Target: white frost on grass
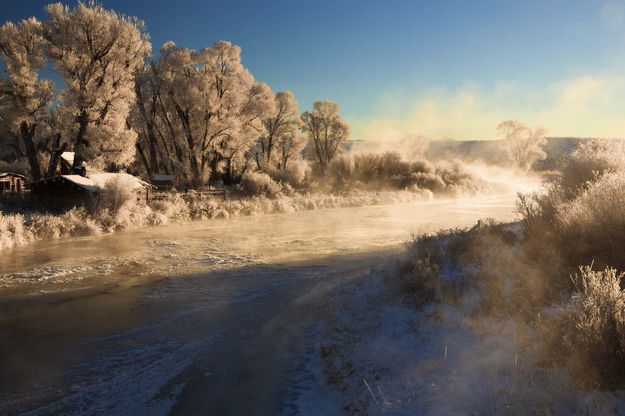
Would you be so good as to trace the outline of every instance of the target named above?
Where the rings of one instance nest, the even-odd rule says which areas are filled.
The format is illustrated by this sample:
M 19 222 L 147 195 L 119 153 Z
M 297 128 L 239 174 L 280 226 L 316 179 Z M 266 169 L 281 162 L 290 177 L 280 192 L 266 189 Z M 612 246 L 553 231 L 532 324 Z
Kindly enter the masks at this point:
M 334 311 L 328 322 L 325 336 L 318 352 L 323 360 L 324 380 L 343 396 L 343 410 L 357 414 L 437 415 L 444 414 L 492 414 L 496 415 L 519 414 L 625 414 L 625 392 L 583 391 L 572 385 L 565 371 L 558 369 L 544 369 L 534 364 L 534 346 L 529 335 L 530 328 L 511 319 L 486 318 L 473 315 L 465 310 L 462 302 L 455 304 L 430 304 L 420 311 L 403 302 L 394 288 L 385 281 L 385 274 L 393 268 L 389 265 L 385 272 L 373 274 L 347 287 L 331 301 Z

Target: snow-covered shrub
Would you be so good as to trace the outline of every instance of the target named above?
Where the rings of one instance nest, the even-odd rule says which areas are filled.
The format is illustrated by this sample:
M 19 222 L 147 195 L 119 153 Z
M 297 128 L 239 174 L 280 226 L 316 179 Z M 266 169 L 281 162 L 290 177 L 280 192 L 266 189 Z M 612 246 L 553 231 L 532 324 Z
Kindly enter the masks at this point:
M 123 208 L 125 208 L 129 205 L 136 203 L 137 196 L 130 183 L 119 175 L 108 180 L 100 191 L 96 196 L 95 207 L 96 210 L 107 210 L 114 214 L 118 213 Z
M 618 273 L 615 269 L 607 268 L 601 271 L 595 271 L 589 266 L 579 267 L 579 273 L 572 277 L 576 290 L 568 304 L 560 310 L 560 314 L 545 327 L 545 343 L 547 359 L 556 364 L 566 366 L 572 374 L 575 380 L 584 385 L 596 387 L 622 387 L 625 383 L 625 293 L 621 287 L 623 273 Z
M 396 279 L 399 289 L 403 295 L 418 307 L 439 299 L 440 287 L 439 272 L 440 274 L 440 265 L 437 263 L 428 255 L 426 257 L 404 262 L 400 265 Z
M 291 213 L 296 211 L 296 210 L 290 198 L 278 198 L 273 201 L 273 211 L 279 213 Z
M 362 153 L 354 155 L 354 171 L 360 181 L 367 183 L 378 179 L 379 174 L 380 160 L 380 155 L 373 153 Z
M 441 193 L 445 191 L 446 185 L 442 178 L 434 172 L 416 172 L 407 177 L 405 182 L 407 186 L 411 185 L 417 189 L 425 189 L 429 190 L 434 193 Z
M 378 163 L 378 175 L 382 178 L 390 178 L 406 176 L 411 173 L 411 167 L 409 163 L 404 161 L 397 152 L 385 152 L 379 156 Z
M 558 208 L 558 231 L 562 244 L 562 248 L 570 260 L 585 263 L 595 260 L 602 266 L 612 265 L 622 269 L 625 267 L 625 175 L 621 173 L 610 173 L 602 176 L 573 200 L 562 204 Z
M 335 158 L 330 165 L 326 177 L 327 183 L 332 185 L 334 190 L 356 189 L 383 190 L 406 190 L 417 192 L 429 191 L 436 194 L 454 195 L 473 194 L 488 190 L 487 183 L 471 172 L 461 162 L 452 162 L 440 163 L 436 166 L 425 161 L 405 162 L 397 152 L 387 152 L 382 154 L 366 153 L 351 155 L 345 155 Z
M 260 172 L 246 172 L 241 179 L 241 186 L 244 193 L 248 195 L 260 195 L 272 197 L 278 194 L 282 190 L 281 186 L 274 181 L 268 174 Z
M 108 180 L 94 199 L 93 203 L 90 210 L 91 217 L 98 223 L 103 230 L 108 231 L 127 229 L 138 227 L 154 221 L 150 208 L 138 201 L 137 191 L 133 188 L 133 184 L 124 177 L 118 176 Z
M 226 219 L 230 217 L 230 215 L 227 210 L 221 209 L 216 209 L 212 214 L 212 218 L 220 219 Z
M 10 248 L 25 244 L 32 239 L 32 234 L 25 226 L 24 216 L 20 214 L 15 214 L 7 215 L 0 213 L 0 249 Z
M 149 205 L 155 216 L 162 216 L 168 220 L 166 221 L 183 221 L 189 219 L 191 215 L 189 203 L 188 204 L 180 193 L 167 193 L 164 199 L 158 199 L 150 201 Z
M 69 234 L 67 225 L 64 216 L 49 214 L 38 214 L 29 216 L 30 228 L 38 239 L 47 240 L 56 239 L 65 236 Z
M 466 313 L 483 314 L 494 316 L 534 316 L 536 307 L 544 305 L 552 294 L 552 289 L 543 269 L 522 251 L 519 246 L 520 242 L 510 227 L 491 220 L 483 220 L 469 230 L 448 230 L 432 235 L 422 235 L 414 238 L 408 245 L 406 259 L 399 269 L 397 280 L 403 292 L 418 298 L 415 302 L 443 301 L 454 302 L 461 296 L 471 300 L 471 304 L 466 305 Z
M 538 258 L 550 257 L 557 260 L 561 257 L 571 268 L 580 263 L 595 261 L 602 266 L 612 265 L 618 268 L 625 268 L 625 260 L 622 255 L 625 249 L 625 154 L 620 143 L 594 140 L 583 143 L 574 151 L 569 159 L 563 164 L 561 174 L 541 191 L 530 195 L 520 195 L 517 205 L 517 210 L 522 216 L 527 239 L 526 250 L 532 250 Z
M 397 285 L 402 295 L 419 307 L 429 302 L 440 301 L 443 290 L 440 274 L 442 266 L 449 254 L 447 248 L 450 242 L 464 235 L 461 230 L 448 230 L 433 234 L 424 234 L 416 235 L 406 244 L 407 248 L 405 258 L 399 263 L 397 271 L 391 278 L 392 282 Z
M 354 162 L 353 157 L 342 155 L 333 159 L 329 166 L 326 174 L 329 181 L 331 182 L 335 189 L 342 189 L 351 184 L 355 178 L 354 175 Z
M 594 140 L 589 140 L 579 145 L 571 154 L 569 158 L 565 161 L 558 179 L 559 185 L 566 197 L 573 197 L 588 187 L 590 183 L 597 179 L 605 173 L 621 171 L 625 170 L 625 155 L 622 143 L 616 141 Z
M 555 229 L 558 213 L 558 209 L 563 202 L 563 199 L 557 187 L 552 185 L 540 191 L 528 194 L 518 194 L 518 198 L 516 204 L 516 212 L 521 215 L 523 225 L 525 232 L 528 237 L 538 236 L 543 238 L 548 235 L 553 233 Z
M 63 214 L 64 233 L 65 232 L 70 236 L 86 236 L 97 235 L 102 232 L 102 228 L 96 219 L 95 219 L 83 208 L 74 208 Z
M 487 183 L 467 170 L 463 163 L 457 161 L 449 163 L 436 167 L 435 172 L 439 175 L 446 186 L 444 193 L 451 195 L 460 195 L 464 194 L 469 195 L 477 193 L 488 189 Z
M 310 176 L 312 171 L 310 165 L 307 161 L 303 160 L 295 160 L 290 162 L 284 170 L 280 172 L 280 179 L 296 189 L 301 189 L 306 188 L 307 180 Z

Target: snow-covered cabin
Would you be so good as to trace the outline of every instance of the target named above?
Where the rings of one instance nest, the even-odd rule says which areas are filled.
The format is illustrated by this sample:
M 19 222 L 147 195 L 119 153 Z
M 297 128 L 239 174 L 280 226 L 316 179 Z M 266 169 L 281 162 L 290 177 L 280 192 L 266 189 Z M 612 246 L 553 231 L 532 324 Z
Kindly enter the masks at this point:
M 44 205 L 53 208 L 64 208 L 79 205 L 83 205 L 88 202 L 105 187 L 106 183 L 112 180 L 120 180 L 126 183 L 130 189 L 134 190 L 137 194 L 138 198 L 147 198 L 149 194 L 149 189 L 154 188 L 150 184 L 132 175 L 125 173 L 94 172 L 84 176 L 73 174 L 64 174 L 32 182 L 32 194 L 36 204 Z
M 26 176 L 16 173 L 9 172 L 0 173 L 0 192 L 23 192 L 26 180 Z

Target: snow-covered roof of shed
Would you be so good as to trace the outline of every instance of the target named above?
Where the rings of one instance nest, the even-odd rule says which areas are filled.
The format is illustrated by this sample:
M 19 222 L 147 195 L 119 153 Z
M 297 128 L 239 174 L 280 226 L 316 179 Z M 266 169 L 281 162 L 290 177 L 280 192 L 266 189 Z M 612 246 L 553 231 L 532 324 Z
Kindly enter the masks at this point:
M 0 177 L 12 176 L 16 176 L 24 179 L 26 178 L 25 175 L 19 174 L 20 173 L 6 172 L 0 172 Z
M 74 160 L 75 152 L 64 152 L 61 154 L 61 158 L 67 162 L 68 164 L 72 165 Z
M 91 173 L 86 177 L 79 175 L 62 175 L 42 180 L 43 183 L 58 180 L 59 177 L 90 192 L 94 193 L 99 191 L 104 188 L 105 184 L 110 180 L 115 179 L 121 180 L 128 184 L 131 189 L 136 190 L 148 188 L 153 188 L 153 186 L 142 180 L 132 175 L 125 173 L 118 173 L 99 172 L 95 173 Z

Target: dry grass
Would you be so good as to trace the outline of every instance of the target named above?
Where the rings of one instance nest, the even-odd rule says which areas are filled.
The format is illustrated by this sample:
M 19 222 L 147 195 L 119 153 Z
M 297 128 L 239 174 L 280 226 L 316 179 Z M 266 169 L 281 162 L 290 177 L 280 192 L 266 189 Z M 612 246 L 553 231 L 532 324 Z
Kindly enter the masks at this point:
M 583 266 L 571 279 L 575 287 L 573 294 L 553 318 L 544 320 L 541 324 L 544 348 L 541 358 L 544 364 L 562 366 L 568 369 L 576 382 L 581 386 L 597 388 L 619 388 L 625 386 L 625 293 L 621 288 L 623 274 L 611 268 L 596 271 L 590 266 Z

